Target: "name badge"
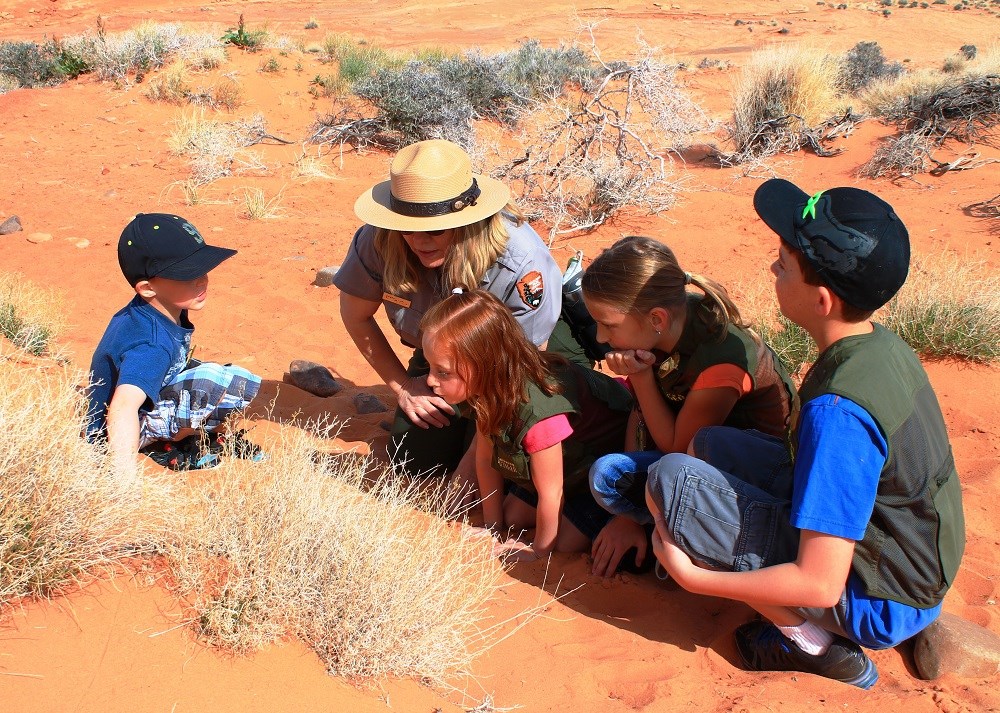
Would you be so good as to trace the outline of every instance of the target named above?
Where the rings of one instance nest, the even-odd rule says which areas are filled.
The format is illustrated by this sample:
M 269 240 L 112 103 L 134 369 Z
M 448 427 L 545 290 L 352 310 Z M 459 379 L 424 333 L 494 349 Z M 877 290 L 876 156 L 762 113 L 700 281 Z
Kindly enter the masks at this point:
M 405 308 L 409 308 L 413 301 L 385 292 L 384 292 L 382 296 L 383 301 L 392 303 Z

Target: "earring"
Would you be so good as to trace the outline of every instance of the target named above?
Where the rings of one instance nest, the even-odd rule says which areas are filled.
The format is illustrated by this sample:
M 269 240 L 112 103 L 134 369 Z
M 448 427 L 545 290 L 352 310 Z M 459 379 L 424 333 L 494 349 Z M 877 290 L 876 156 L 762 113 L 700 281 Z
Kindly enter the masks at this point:
M 657 336 L 661 336 L 662 333 L 660 329 L 659 331 L 657 328 L 656 332 Z

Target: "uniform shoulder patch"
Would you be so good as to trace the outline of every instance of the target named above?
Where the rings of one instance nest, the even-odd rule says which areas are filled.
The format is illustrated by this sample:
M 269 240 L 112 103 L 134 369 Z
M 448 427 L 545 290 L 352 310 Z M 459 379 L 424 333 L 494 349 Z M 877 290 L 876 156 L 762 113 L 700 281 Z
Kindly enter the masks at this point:
M 538 271 L 531 271 L 523 276 L 517 283 L 517 290 L 524 304 L 533 310 L 537 309 L 541 304 L 544 292 L 544 282 L 542 274 Z

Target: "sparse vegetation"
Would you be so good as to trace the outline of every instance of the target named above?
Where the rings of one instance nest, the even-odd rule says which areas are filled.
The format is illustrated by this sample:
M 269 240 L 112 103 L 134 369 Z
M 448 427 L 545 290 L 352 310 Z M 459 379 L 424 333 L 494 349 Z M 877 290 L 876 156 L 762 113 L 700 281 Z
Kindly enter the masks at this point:
M 26 280 L 22 274 L 0 273 L 0 334 L 15 346 L 37 356 L 50 353 L 54 341 L 61 333 L 64 327 L 61 298 L 54 291 L 43 289 Z
M 243 189 L 242 203 L 243 207 L 242 217 L 250 220 L 271 219 L 279 217 L 285 212 L 281 205 L 282 196 L 281 192 L 272 197 L 268 198 L 263 190 L 257 187 L 248 187 Z
M 243 13 L 240 13 L 238 20 L 237 27 L 227 29 L 221 38 L 221 41 L 251 52 L 256 52 L 262 48 L 268 36 L 268 31 L 264 28 L 260 28 L 253 30 L 247 30 Z
M 875 80 L 896 78 L 903 73 L 903 65 L 897 62 L 888 63 L 878 43 L 873 41 L 860 42 L 845 54 L 839 74 L 839 80 L 842 87 L 849 93 L 855 93 Z
M 826 137 L 820 124 L 826 119 L 842 112 L 838 91 L 839 62 L 827 54 L 805 48 L 785 45 L 768 48 L 753 54 L 744 68 L 735 90 L 733 116 L 729 134 L 736 151 L 721 158 L 725 164 L 737 164 L 754 161 L 782 152 L 792 152 L 806 146 L 823 155 Z
M 206 118 L 203 109 L 183 114 L 177 121 L 167 143 L 174 152 L 188 157 L 192 171 L 191 179 L 200 184 L 207 183 L 237 171 L 260 170 L 264 168 L 259 158 L 243 149 L 276 137 L 267 134 L 263 117 L 257 114 L 249 119 L 230 122 L 221 122 Z
M 447 492 L 428 493 L 387 472 L 366 475 L 368 465 L 351 456 L 316 458 L 316 439 L 300 429 L 282 429 L 281 441 L 271 446 L 269 459 L 259 464 L 236 460 L 194 488 L 196 508 L 168 556 L 179 596 L 191 604 L 194 625 L 209 643 L 240 652 L 254 651 L 285 636 L 295 635 L 316 651 L 331 673 L 354 678 L 392 675 L 421 677 L 434 683 L 467 666 L 483 638 L 484 604 L 496 589 L 501 568 L 486 541 L 463 538 L 460 527 L 449 521 L 458 513 Z
M 179 512 L 172 500 L 171 489 L 152 475 L 140 481 L 119 479 L 112 471 L 104 448 L 86 443 L 80 436 L 85 422 L 85 401 L 77 386 L 82 375 L 53 362 L 23 363 L 0 339 L 0 385 L 5 397 L 0 402 L 0 557 L 0 612 L 6 613 L 23 598 L 55 596 L 115 570 L 122 570 L 131 558 L 161 550 L 169 512 Z
M 149 81 L 145 94 L 150 100 L 178 104 L 184 104 L 190 100 L 192 93 L 189 83 L 190 79 L 186 65 L 182 62 L 176 62 L 163 70 Z
M 983 263 L 950 253 L 914 260 L 906 283 L 897 295 L 876 316 L 889 329 L 895 332 L 924 357 L 955 358 L 984 363 L 1000 361 L 1000 277 Z

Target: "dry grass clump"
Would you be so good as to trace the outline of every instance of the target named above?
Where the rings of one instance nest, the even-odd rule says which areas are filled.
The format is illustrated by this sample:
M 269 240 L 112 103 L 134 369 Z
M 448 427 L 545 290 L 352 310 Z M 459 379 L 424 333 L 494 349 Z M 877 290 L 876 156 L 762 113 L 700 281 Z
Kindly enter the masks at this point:
M 198 632 L 210 643 L 240 652 L 252 651 L 292 634 L 314 649 L 332 673 L 349 677 L 412 676 L 437 682 L 469 664 L 486 616 L 483 606 L 497 588 L 502 567 L 493 556 L 487 540 L 462 538 L 459 528 L 447 519 L 457 514 L 446 492 L 426 493 L 389 472 L 374 474 L 374 483 L 365 479 L 366 464 L 351 455 L 316 457 L 316 439 L 300 429 L 285 428 L 264 462 L 231 461 L 194 488 L 194 503 L 180 539 L 167 555 L 178 592 L 192 607 Z
M 955 252 L 917 258 L 912 262 L 909 277 L 900 292 L 876 314 L 876 319 L 900 336 L 923 356 L 939 358 L 950 357 L 985 363 L 1000 360 L 1000 276 L 984 263 L 960 258 Z
M 725 163 L 736 164 L 757 160 L 782 152 L 793 152 L 807 145 L 818 152 L 822 151 L 819 127 L 826 118 L 842 113 L 842 101 L 838 95 L 840 64 L 838 59 L 815 49 L 790 45 L 768 47 L 751 55 L 737 82 L 733 100 L 734 107 L 730 136 L 736 152 L 722 158 Z
M 0 73 L 0 95 L 1 95 L 19 88 L 21 86 L 17 79 L 7 74 Z
M 218 110 L 223 109 L 232 112 L 244 103 L 244 92 L 238 83 L 229 77 L 222 77 L 218 83 L 208 87 L 200 87 L 189 94 L 188 101 L 192 104 Z
M 121 567 L 129 558 L 158 551 L 170 524 L 165 520 L 173 509 L 171 488 L 151 476 L 140 479 L 115 476 L 105 449 L 85 442 L 80 436 L 85 422 L 86 401 L 77 387 L 80 375 L 52 362 L 26 364 L 0 339 L 0 439 L 0 609 L 11 607 L 21 598 L 54 596 Z
M 16 273 L 0 273 L 0 334 L 17 347 L 37 356 L 51 352 L 53 341 L 57 339 L 65 327 L 61 296 L 54 291 L 41 288 L 28 281 L 23 275 Z
M 262 188 L 255 187 L 245 187 L 243 191 L 242 203 L 243 207 L 242 217 L 249 220 L 272 219 L 280 217 L 285 214 L 285 209 L 281 206 L 282 192 L 268 198 Z
M 176 104 L 184 104 L 188 102 L 192 92 L 189 83 L 190 79 L 189 70 L 183 62 L 174 62 L 149 81 L 145 94 L 150 100 Z
M 192 172 L 191 179 L 200 184 L 208 183 L 224 176 L 243 170 L 262 170 L 264 166 L 258 156 L 243 150 L 272 137 L 266 132 L 264 118 L 259 114 L 247 119 L 230 122 L 222 122 L 207 118 L 203 109 L 183 114 L 177 121 L 167 143 L 174 153 L 188 157 Z
M 932 159 L 931 154 L 933 143 L 929 138 L 921 134 L 907 133 L 901 135 L 886 137 L 867 162 L 860 167 L 859 176 L 875 178 L 886 176 L 897 177 L 911 176 L 927 169 Z

